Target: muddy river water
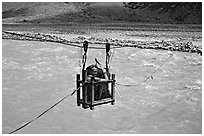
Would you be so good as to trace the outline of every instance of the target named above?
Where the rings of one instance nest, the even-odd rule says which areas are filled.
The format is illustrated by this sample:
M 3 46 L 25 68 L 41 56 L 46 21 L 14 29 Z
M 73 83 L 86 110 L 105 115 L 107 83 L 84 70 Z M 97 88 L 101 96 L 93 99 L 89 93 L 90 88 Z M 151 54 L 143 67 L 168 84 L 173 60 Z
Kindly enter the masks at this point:
M 38 119 L 16 133 L 23 134 L 50 134 L 83 133 L 126 133 L 147 134 L 151 133 L 174 134 L 176 133 L 181 134 L 202 134 L 202 56 L 193 53 L 158 50 L 143 50 L 136 48 L 125 47 L 125 48 L 115 49 L 113 58 L 111 62 L 111 72 L 116 74 L 117 83 L 124 84 L 137 84 L 143 81 L 159 67 L 164 65 L 153 74 L 152 78 L 137 86 L 121 86 L 117 85 L 116 100 L 115 105 L 107 104 L 98 106 L 92 111 L 76 106 L 76 95 L 69 97 Z M 4 134 L 8 133 L 34 118 L 53 104 L 71 92 L 75 89 L 75 78 L 77 73 L 80 73 L 80 54 L 81 50 L 78 48 L 54 43 L 31 41 L 2 40 L 2 130 Z M 90 49 L 88 52 L 88 64 L 93 64 L 95 56 L 103 64 L 105 64 L 105 50 L 96 50 Z M 163 64 L 172 54 L 173 56 L 163 65 Z

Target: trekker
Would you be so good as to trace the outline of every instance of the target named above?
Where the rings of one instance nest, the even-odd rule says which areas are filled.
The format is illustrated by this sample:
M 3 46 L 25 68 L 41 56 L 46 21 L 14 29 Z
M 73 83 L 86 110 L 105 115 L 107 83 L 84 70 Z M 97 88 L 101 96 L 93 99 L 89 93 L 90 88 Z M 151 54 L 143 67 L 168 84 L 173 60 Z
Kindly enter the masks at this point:
M 94 75 L 94 81 L 99 83 L 97 84 L 95 84 L 94 87 L 94 100 L 99 100 L 101 99 L 110 97 L 110 94 L 108 88 L 108 83 L 104 82 L 99 82 L 102 81 L 108 81 L 108 79 L 106 71 L 101 69 L 100 63 L 96 63 L 96 64 L 91 65 L 86 68 L 87 78 L 87 82 L 88 80 L 89 82 Z M 91 86 L 89 83 L 87 86 L 87 91 L 90 91 L 91 90 Z M 88 102 L 90 99 L 90 93 L 88 93 Z M 96 58 L 95 60 L 97 60 Z

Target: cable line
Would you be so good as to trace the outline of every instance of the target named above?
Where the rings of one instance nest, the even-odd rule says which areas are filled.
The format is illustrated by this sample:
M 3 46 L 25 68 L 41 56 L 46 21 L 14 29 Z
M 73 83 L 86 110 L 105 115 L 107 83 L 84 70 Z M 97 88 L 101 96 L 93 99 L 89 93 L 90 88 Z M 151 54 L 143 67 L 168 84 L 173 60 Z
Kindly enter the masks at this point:
M 51 42 L 58 43 L 71 46 L 76 47 L 83 48 L 83 46 L 75 44 L 73 44 L 75 43 L 64 39 L 62 39 L 59 37 L 58 36 L 59 40 L 58 38 L 59 41 L 56 41 L 56 39 L 51 39 L 47 40 L 49 39 L 44 39 L 41 37 L 32 36 L 24 34 L 15 33 L 6 31 L 1 31 L 8 34 L 10 34 L 15 35 L 23 37 L 26 37 L 38 39 L 41 41 L 39 42 Z M 95 47 L 93 46 L 88 48 L 93 49 L 103 49 L 103 50 L 107 48 L 101 47 Z M 115 46 L 111 48 L 124 48 L 120 46 L 112 45 Z M 18 38 L 14 39 L 15 40 L 29 40 L 27 39 L 16 39 Z M 89 42 L 89 44 L 96 44 L 98 43 L 93 43 Z M 35 41 L 37 40 L 33 40 L 31 41 Z M 50 34 L 49 36 L 51 37 Z M 102 44 L 101 42 L 100 44 Z M 60 41 L 61 40 L 63 41 Z
M 166 64 L 165 63 L 169 61 L 172 56 L 173 58 L 173 54 L 171 54 L 170 57 L 167 58 L 164 63 L 157 68 L 154 72 L 143 81 L 137 84 L 126 84 L 116 83 L 118 82 L 115 83 L 116 85 L 129 87 L 130 86 L 138 86 L 143 83 L 144 83 L 151 78 L 152 79 L 153 79 L 153 75 L 162 67 Z
M 73 95 L 79 88 L 83 86 L 86 82 L 83 83 L 83 84 L 76 89 L 70 94 L 67 95 L 61 99 L 51 106 L 36 117 L 33 119 L 29 121 L 23 125 L 16 129 L 10 132 L 9 134 L 12 134 L 22 129 L 27 126 L 33 122 L 38 119 L 50 110 L 56 106 L 64 100 L 69 97 Z

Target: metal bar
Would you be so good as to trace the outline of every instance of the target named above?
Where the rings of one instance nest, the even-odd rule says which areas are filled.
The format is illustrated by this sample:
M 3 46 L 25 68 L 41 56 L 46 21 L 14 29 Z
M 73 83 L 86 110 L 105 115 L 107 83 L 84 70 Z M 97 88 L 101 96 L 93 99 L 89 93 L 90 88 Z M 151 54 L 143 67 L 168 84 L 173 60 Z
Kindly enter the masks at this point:
M 87 103 L 87 86 L 85 83 L 82 87 L 82 97 L 83 103 L 82 107 L 84 108 L 88 108 L 87 107 L 85 103 Z M 85 70 L 82 70 L 82 83 L 86 82 L 85 81 L 85 75 L 86 77 L 85 73 Z
M 90 110 L 93 110 L 94 109 L 93 105 L 94 101 L 94 86 L 93 81 L 94 83 L 94 77 L 91 77 L 91 93 L 90 91 L 91 95 L 90 106 Z
M 113 81 L 111 85 L 111 97 L 113 101 L 113 102 L 110 103 L 113 105 L 114 105 L 115 101 L 115 74 L 112 74 L 112 79 Z
M 77 75 L 76 79 L 77 77 L 76 84 L 77 88 L 76 86 L 77 89 L 77 106 L 80 106 L 79 99 L 80 101 L 80 81 L 79 83 L 80 79 L 80 74 L 77 74 Z
M 91 105 L 94 106 L 104 104 L 109 103 L 114 101 L 110 98 L 105 98 L 107 99 L 102 99 L 97 101 L 93 101 L 95 102 Z M 79 101 L 80 104 L 85 104 L 90 106 L 91 104 L 89 100 L 87 103 L 84 103 L 82 99 L 81 98 Z
M 115 101 L 110 98 L 105 98 L 107 99 L 103 99 L 96 101 L 95 100 L 93 106 L 104 104 L 108 103 L 112 102 L 111 103 Z
M 98 80 L 100 81 L 94 81 L 93 84 L 104 83 L 110 83 L 114 81 L 112 80 L 108 80 L 102 81 Z M 92 84 L 89 80 L 89 83 L 87 80 L 86 84 Z

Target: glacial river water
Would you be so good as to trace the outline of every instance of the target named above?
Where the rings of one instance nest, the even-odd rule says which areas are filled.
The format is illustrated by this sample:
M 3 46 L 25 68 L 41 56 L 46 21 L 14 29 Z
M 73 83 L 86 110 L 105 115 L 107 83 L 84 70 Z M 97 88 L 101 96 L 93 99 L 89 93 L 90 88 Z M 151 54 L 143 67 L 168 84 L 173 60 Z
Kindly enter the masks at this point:
M 202 55 L 180 52 L 174 52 L 158 50 L 143 50 L 136 48 L 127 48 L 114 49 L 114 56 L 111 62 L 111 72 L 116 74 L 117 83 L 124 84 L 141 84 L 137 86 L 117 86 L 115 105 L 108 104 L 97 106 L 92 112 L 88 109 L 84 109 L 76 105 L 76 95 L 69 97 L 41 117 L 22 129 L 16 132 L 20 134 L 54 134 L 87 133 L 111 133 L 118 134 L 122 133 L 151 134 L 159 133 L 166 134 L 192 134 L 202 134 Z M 19 127 L 28 121 L 33 119 L 56 102 L 71 92 L 75 89 L 75 78 L 77 73 L 80 73 L 80 49 L 55 43 L 47 43 L 32 41 L 2 40 L 2 133 L 6 134 Z M 105 64 L 105 50 L 90 50 L 88 52 L 88 64 L 94 63 L 94 58 L 97 57 L 100 63 Z M 152 78 L 142 83 L 146 78 L 154 72 L 158 67 L 159 69 L 153 74 Z M 173 56 L 164 64 L 165 60 L 171 55 Z

